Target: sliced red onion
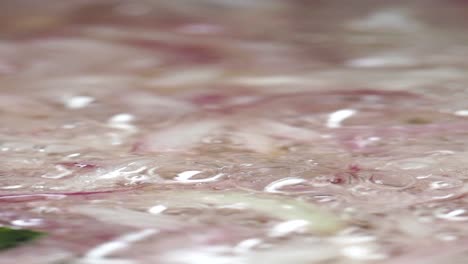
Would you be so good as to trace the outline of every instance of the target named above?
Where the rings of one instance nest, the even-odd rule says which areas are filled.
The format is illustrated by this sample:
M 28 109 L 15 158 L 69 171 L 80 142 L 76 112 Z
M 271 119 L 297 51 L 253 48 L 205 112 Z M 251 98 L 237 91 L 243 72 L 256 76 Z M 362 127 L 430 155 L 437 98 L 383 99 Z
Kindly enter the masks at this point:
M 136 147 L 136 151 L 147 152 L 160 152 L 183 151 L 187 151 L 191 149 L 202 142 L 202 138 L 210 134 L 215 132 L 222 126 L 222 122 L 215 120 L 203 120 L 198 122 L 194 121 L 189 121 L 181 123 L 171 127 L 163 128 L 146 136 L 140 144 Z

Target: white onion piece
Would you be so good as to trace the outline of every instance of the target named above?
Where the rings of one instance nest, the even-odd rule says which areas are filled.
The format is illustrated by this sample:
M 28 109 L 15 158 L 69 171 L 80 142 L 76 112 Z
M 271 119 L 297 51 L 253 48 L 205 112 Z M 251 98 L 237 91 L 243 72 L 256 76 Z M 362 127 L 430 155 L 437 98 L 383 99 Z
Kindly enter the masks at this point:
M 113 116 L 109 119 L 107 123 L 110 127 L 123 130 L 130 132 L 134 132 L 137 130 L 135 126 L 130 123 L 136 118 L 132 115 L 127 113 L 122 113 Z
M 43 175 L 41 177 L 45 178 L 54 179 L 59 179 L 67 176 L 72 174 L 73 172 L 70 170 L 61 165 L 56 165 L 55 167 L 57 171 L 58 172 L 50 172 Z
M 130 163 L 129 165 L 113 170 L 112 170 L 109 172 L 98 176 L 98 179 L 112 179 L 117 178 L 128 175 L 136 174 L 142 172 L 148 168 L 146 166 L 138 167 L 134 169 L 129 171 L 129 166 L 131 170 L 132 168 L 133 163 Z
M 285 192 L 278 190 L 281 189 L 283 187 L 287 186 L 294 185 L 306 182 L 306 180 L 299 178 L 287 177 L 289 178 L 284 178 L 273 182 L 268 185 L 264 188 L 265 191 L 271 193 L 283 193 Z
M 148 212 L 151 214 L 156 214 L 156 215 L 161 213 L 167 209 L 167 207 L 163 205 L 156 205 L 148 209 Z
M 84 205 L 82 206 L 76 206 L 69 209 L 73 212 L 89 216 L 105 223 L 140 228 L 150 228 L 169 227 L 173 229 L 181 228 L 182 224 L 172 217 L 159 214 L 157 215 L 121 208 L 110 208 L 102 206 L 103 207 L 97 206 Z
M 293 142 L 309 142 L 317 138 L 317 134 L 313 131 L 293 126 L 283 123 L 271 121 L 261 121 L 255 124 L 256 120 L 241 126 L 235 134 L 236 136 L 240 138 L 244 147 L 251 150 L 259 153 L 270 154 L 274 152 L 279 146 L 278 140 L 289 140 Z
M 276 147 L 275 141 L 270 137 L 254 132 L 253 132 L 240 131 L 235 133 L 235 136 L 240 139 L 242 146 L 247 149 L 256 152 L 266 154 L 268 154 L 273 153 Z
M 421 29 L 422 24 L 413 17 L 406 13 L 405 10 L 395 9 L 378 9 L 377 11 L 369 14 L 368 16 L 357 19 L 350 22 L 348 27 L 354 30 L 371 31 L 378 31 L 385 30 L 399 32 L 412 32 L 416 30 Z
M 343 109 L 339 110 L 330 114 L 328 119 L 326 125 L 328 128 L 337 128 L 341 127 L 341 123 L 346 119 L 352 116 L 356 113 L 356 110 L 350 109 Z
M 167 253 L 163 254 L 164 263 L 191 264 L 232 264 L 245 263 L 245 260 L 241 256 L 231 255 L 231 247 L 222 245 L 217 245 L 215 246 L 201 246 L 193 248 L 187 248 L 178 250 L 170 251 Z
M 248 252 L 252 250 L 255 247 L 261 244 L 262 242 L 262 240 L 258 238 L 250 238 L 252 239 L 247 239 L 240 242 L 235 246 L 233 251 L 236 253 L 240 253 L 239 254 Z
M 376 252 L 378 251 L 377 247 L 376 247 L 372 245 L 351 245 L 343 248 L 342 248 L 341 252 L 343 256 L 347 257 L 354 260 L 364 261 L 373 260 L 378 260 L 385 259 L 387 256 L 383 254 Z
M 111 241 L 106 242 L 88 251 L 84 257 L 84 259 L 93 260 L 100 260 L 117 251 L 124 249 L 128 247 L 133 243 L 140 241 L 148 237 L 157 233 L 158 231 L 155 229 L 145 229 L 138 231 L 123 235 Z
M 299 220 L 304 221 L 308 231 L 322 234 L 333 233 L 341 229 L 342 225 L 341 221 L 334 216 L 321 210 L 306 202 L 288 197 L 260 196 L 256 196 L 238 192 L 226 192 L 194 191 L 184 190 L 184 192 L 166 193 L 163 202 L 169 206 L 182 200 L 187 207 L 192 203 L 213 205 L 224 208 L 228 206 L 236 205 L 236 209 L 244 209 L 256 211 L 264 214 L 270 217 L 286 221 Z
M 194 69 L 173 71 L 164 75 L 160 76 L 149 81 L 148 84 L 152 86 L 170 87 L 179 86 L 190 84 L 190 85 L 203 83 L 215 81 L 222 75 L 222 71 L 214 68 L 206 68 L 204 69 L 196 68 Z
M 79 109 L 84 108 L 91 104 L 91 103 L 96 100 L 92 97 L 88 96 L 72 96 L 74 97 L 67 98 L 64 100 L 64 104 L 67 108 L 72 109 Z
M 305 232 L 308 228 L 309 222 L 305 220 L 297 219 L 299 220 L 293 220 L 282 222 L 276 225 L 270 230 L 269 235 L 273 237 L 281 237 L 286 236 L 292 233 L 301 232 Z
M 289 125 L 285 123 L 276 122 L 272 121 L 265 121 L 259 124 L 259 128 L 266 134 L 276 138 L 283 139 L 287 139 L 299 141 L 303 141 L 307 142 L 312 140 L 318 138 L 318 134 L 314 131 L 302 128 Z
M 220 173 L 215 175 L 211 177 L 200 179 L 190 179 L 193 177 L 202 172 L 200 171 L 186 171 L 181 173 L 180 173 L 174 178 L 175 182 L 182 183 L 201 183 L 212 182 L 217 181 L 217 180 L 225 175 L 224 173 Z
M 208 135 L 218 129 L 219 129 L 222 124 L 221 122 L 214 120 L 206 120 L 198 122 L 192 121 L 161 129 L 149 135 L 144 141 L 142 147 L 143 150 L 151 152 L 159 152 L 182 151 L 189 150 L 201 142 L 203 137 Z

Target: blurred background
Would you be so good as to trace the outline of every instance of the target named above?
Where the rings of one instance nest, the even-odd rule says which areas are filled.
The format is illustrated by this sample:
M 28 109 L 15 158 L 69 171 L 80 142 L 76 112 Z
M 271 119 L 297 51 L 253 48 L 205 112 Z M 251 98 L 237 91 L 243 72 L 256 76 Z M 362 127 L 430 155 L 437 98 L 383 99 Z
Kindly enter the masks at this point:
M 426 89 L 443 86 L 447 89 L 457 90 L 455 83 L 465 83 L 468 51 L 466 28 L 468 21 L 468 2 L 461 0 L 435 0 L 391 1 L 369 0 L 348 1 L 264 0 L 249 1 L 241 0 L 187 0 L 165 1 L 148 0 L 134 1 L 110 0 L 89 1 L 83 0 L 60 1 L 48 0 L 40 1 L 21 0 L 0 2 L 0 76 L 25 80 L 41 74 L 42 82 L 79 73 L 83 76 L 103 74 L 132 78 L 140 86 L 176 89 L 190 83 L 191 88 L 209 83 L 218 87 L 226 85 L 269 86 L 274 89 L 278 86 L 288 85 L 289 89 L 308 89 L 312 87 L 361 86 L 396 89 L 401 88 Z

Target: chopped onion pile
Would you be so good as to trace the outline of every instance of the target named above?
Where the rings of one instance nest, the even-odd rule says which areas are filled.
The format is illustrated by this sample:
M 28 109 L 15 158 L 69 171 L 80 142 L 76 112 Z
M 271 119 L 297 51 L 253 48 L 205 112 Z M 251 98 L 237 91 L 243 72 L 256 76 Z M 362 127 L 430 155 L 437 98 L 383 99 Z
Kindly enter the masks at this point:
M 67 263 L 80 264 L 254 264 L 258 263 L 347 264 L 468 263 L 465 255 L 468 236 L 468 121 L 468 62 L 466 0 L 393 2 L 385 5 L 382 1 L 352 0 L 347 6 L 338 1 L 220 0 L 136 1 L 105 0 L 83 1 L 21 0 L 0 2 L 0 263 L 51 264 Z

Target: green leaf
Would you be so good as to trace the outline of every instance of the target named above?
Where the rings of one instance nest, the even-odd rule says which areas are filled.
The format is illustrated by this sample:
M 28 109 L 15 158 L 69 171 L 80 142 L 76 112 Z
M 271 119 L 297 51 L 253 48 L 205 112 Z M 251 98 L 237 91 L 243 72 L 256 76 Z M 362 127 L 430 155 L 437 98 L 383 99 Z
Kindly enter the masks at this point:
M 32 230 L 24 229 L 15 229 L 7 227 L 0 227 L 0 250 L 3 250 L 15 247 L 23 243 L 34 240 L 38 238 L 43 235 L 44 235 L 44 233 Z

